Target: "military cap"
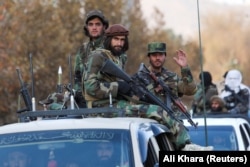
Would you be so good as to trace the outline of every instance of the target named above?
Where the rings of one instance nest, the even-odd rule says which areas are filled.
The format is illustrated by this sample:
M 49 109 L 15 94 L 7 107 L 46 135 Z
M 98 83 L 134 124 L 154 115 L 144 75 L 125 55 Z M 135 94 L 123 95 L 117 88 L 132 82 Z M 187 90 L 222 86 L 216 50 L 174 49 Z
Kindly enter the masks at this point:
M 129 35 L 129 32 L 123 25 L 119 24 L 115 24 L 111 26 L 105 31 L 105 35 L 108 36 L 121 36 L 125 35 L 125 36 Z
M 109 24 L 108 20 L 106 19 L 103 13 L 99 10 L 92 10 L 88 12 L 86 16 L 85 24 L 87 25 L 89 20 L 90 20 L 95 17 L 96 17 L 100 18 L 105 27 L 105 29 L 108 28 Z
M 98 17 L 101 21 L 103 24 L 105 29 L 107 29 L 109 25 L 109 21 L 108 21 L 100 10 L 91 10 L 91 11 L 87 13 L 85 21 L 83 28 L 83 31 L 86 36 L 90 37 L 90 35 L 87 28 L 87 25 L 90 20 L 96 18 L 94 17 Z
M 166 53 L 166 44 L 161 42 L 151 42 L 153 43 L 149 43 L 148 46 L 148 54 L 153 53 L 159 52 L 162 53 Z

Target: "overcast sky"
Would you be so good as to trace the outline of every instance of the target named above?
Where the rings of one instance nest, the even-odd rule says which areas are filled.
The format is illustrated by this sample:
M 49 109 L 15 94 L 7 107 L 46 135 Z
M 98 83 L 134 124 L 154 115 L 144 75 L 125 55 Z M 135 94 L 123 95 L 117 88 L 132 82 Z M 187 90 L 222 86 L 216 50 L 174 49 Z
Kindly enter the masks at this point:
M 198 33 L 198 8 L 199 10 L 200 20 L 202 19 L 202 15 L 209 14 L 209 12 L 213 12 L 215 10 L 224 10 L 231 7 L 238 5 L 242 5 L 246 6 L 247 4 L 250 8 L 250 0 L 198 0 L 198 4 L 196 0 L 141 0 L 142 9 L 145 17 L 148 18 L 148 22 L 150 26 L 154 26 L 154 19 L 152 18 L 152 14 L 154 10 L 154 7 L 158 8 L 164 15 L 164 19 L 166 23 L 166 27 L 172 29 L 177 34 L 182 34 L 186 38 L 193 37 L 194 33 Z

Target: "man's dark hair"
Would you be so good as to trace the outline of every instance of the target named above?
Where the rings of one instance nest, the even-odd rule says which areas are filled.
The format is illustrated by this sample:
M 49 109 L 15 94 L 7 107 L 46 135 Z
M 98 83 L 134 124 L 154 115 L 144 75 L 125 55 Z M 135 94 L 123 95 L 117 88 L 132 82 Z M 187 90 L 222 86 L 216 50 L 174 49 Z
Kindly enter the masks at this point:
M 103 13 L 99 10 L 90 10 L 92 11 L 88 12 L 86 18 L 83 29 L 85 35 L 89 37 L 90 37 L 89 34 L 87 27 L 88 22 L 93 19 L 95 18 L 99 18 L 103 24 L 106 30 L 109 26 L 109 22 L 105 17 Z
M 223 75 L 224 80 L 225 79 L 227 75 L 228 71 L 226 71 Z
M 104 48 L 108 50 L 112 51 L 111 41 L 113 37 L 114 36 L 108 36 L 110 37 L 106 37 L 103 46 L 104 44 Z M 125 36 L 125 40 L 124 45 L 122 49 L 122 51 L 123 53 L 127 51 L 129 49 L 129 45 L 128 38 L 129 37 Z
M 202 74 L 204 78 L 204 86 L 206 87 L 210 85 L 213 85 L 212 80 L 212 75 L 209 73 L 211 72 L 205 71 L 204 71 L 199 74 L 199 78 L 202 82 Z
M 129 30 L 128 32 L 127 28 L 120 24 L 114 24 L 108 28 L 105 32 L 105 39 L 103 44 L 105 49 L 110 50 L 114 55 L 118 55 L 118 56 L 122 53 L 126 52 L 129 48 L 129 44 L 128 40 Z M 111 41 L 113 37 L 115 37 L 116 36 L 125 36 L 125 39 L 124 44 L 122 49 L 119 53 L 114 50 L 111 45 Z

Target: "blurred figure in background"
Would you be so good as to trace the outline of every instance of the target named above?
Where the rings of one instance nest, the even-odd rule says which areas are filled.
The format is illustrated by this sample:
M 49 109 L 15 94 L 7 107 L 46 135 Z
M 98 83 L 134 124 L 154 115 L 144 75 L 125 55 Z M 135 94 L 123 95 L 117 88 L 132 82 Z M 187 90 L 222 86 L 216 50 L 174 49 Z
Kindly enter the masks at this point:
M 212 113 L 226 113 L 228 112 L 226 108 L 225 107 L 225 103 L 222 98 L 221 98 L 217 95 L 215 95 L 211 97 L 210 100 L 210 108 L 209 112 Z
M 242 81 L 242 75 L 240 71 L 235 69 L 233 69 L 229 71 L 228 72 L 225 79 L 225 85 L 224 89 L 220 95 L 221 98 L 223 98 L 226 104 L 226 107 L 229 112 L 234 114 L 239 113 L 243 114 L 247 114 L 247 113 L 249 109 L 249 87 L 243 84 Z
M 193 113 L 196 114 L 203 114 L 203 110 L 206 110 L 210 109 L 210 102 L 209 104 L 210 98 L 214 95 L 218 95 L 218 92 L 217 87 L 212 81 L 212 75 L 208 71 L 204 71 L 199 74 L 200 83 L 198 86 L 198 90 L 194 96 L 193 104 L 192 105 Z M 204 77 L 204 84 L 205 102 L 205 109 L 204 109 L 203 105 L 204 101 L 203 94 L 203 79 Z M 203 78 L 202 77 L 203 74 Z
M 20 151 L 12 151 L 14 152 L 10 152 L 8 155 L 7 162 L 7 164 L 4 164 L 8 167 L 29 167 L 30 165 L 30 161 L 31 161 L 27 154 L 24 153 Z
M 219 94 L 222 93 L 223 89 L 224 91 L 225 85 L 225 79 L 228 72 L 227 70 L 223 75 L 223 80 L 218 83 L 217 86 L 218 92 Z
M 96 145 L 94 158 L 90 158 L 90 164 L 86 166 L 89 167 L 104 167 L 117 166 L 121 165 L 119 163 L 120 159 L 115 156 L 115 152 L 114 143 L 113 143 L 110 141 L 101 141 Z M 118 154 L 117 151 L 116 154 Z M 91 160 L 95 160 L 93 161 L 91 161 Z
M 228 141 L 226 140 L 226 136 L 223 136 L 223 134 L 218 134 L 214 136 L 213 137 L 213 142 L 212 140 L 213 144 L 212 145 L 214 146 L 215 150 L 219 150 L 223 151 L 226 150 L 230 150 L 230 148 L 228 146 Z

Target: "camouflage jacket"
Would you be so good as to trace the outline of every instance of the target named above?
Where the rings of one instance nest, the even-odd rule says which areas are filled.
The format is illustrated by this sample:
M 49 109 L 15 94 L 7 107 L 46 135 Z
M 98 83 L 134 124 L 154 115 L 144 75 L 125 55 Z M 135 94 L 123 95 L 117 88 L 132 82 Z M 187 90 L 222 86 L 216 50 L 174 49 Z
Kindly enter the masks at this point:
M 186 95 L 190 96 L 195 94 L 197 90 L 197 87 L 194 81 L 189 67 L 185 68 L 182 68 L 181 71 L 181 77 L 180 77 L 175 73 L 170 71 L 165 68 L 162 68 L 162 71 L 159 73 L 154 74 L 161 79 L 170 89 L 175 96 L 181 97 L 182 95 Z M 160 93 L 159 93 L 155 95 L 160 97 L 163 95 Z M 152 67 L 150 66 L 149 66 L 148 70 L 152 71 Z M 151 92 L 156 92 L 152 90 L 151 90 Z M 165 98 L 165 95 L 164 97 L 161 98 Z
M 189 67 L 185 68 L 181 68 L 181 76 L 180 78 L 176 73 L 170 71 L 165 68 L 162 68 L 162 71 L 159 73 L 155 73 L 156 77 L 157 77 L 162 80 L 165 84 L 171 91 L 172 95 L 176 97 L 180 97 L 184 95 L 186 95 L 190 96 L 195 94 L 197 90 L 197 87 L 194 81 Z M 145 73 L 141 73 L 142 76 L 144 79 L 147 83 L 143 83 L 146 85 L 148 90 L 162 100 L 164 103 L 167 102 L 167 96 L 168 98 L 167 92 L 163 91 L 157 91 L 158 83 L 151 78 L 149 74 Z M 176 111 L 177 109 L 172 103 L 168 104 Z M 147 68 L 152 72 L 152 68 L 151 66 Z
M 92 52 L 87 63 L 87 70 L 83 80 L 84 82 L 83 86 L 84 94 L 87 104 L 88 107 L 90 107 L 101 104 L 105 104 L 109 103 L 109 100 L 110 92 L 114 101 L 117 97 L 118 93 L 118 87 L 117 78 L 115 78 L 106 74 L 104 74 L 100 71 L 102 66 L 106 59 L 110 59 L 111 60 L 121 68 L 124 69 L 124 68 L 127 58 L 126 54 L 122 54 L 121 56 L 114 56 L 110 51 L 103 49 L 96 49 L 96 50 Z
M 103 48 L 103 46 L 104 36 L 102 36 L 100 37 L 94 41 L 90 41 L 83 43 L 81 47 L 78 51 L 75 58 L 74 71 L 74 89 L 77 91 L 82 91 L 82 78 L 83 74 L 86 69 L 86 65 L 85 65 L 87 61 L 88 57 L 92 51 L 98 48 Z

